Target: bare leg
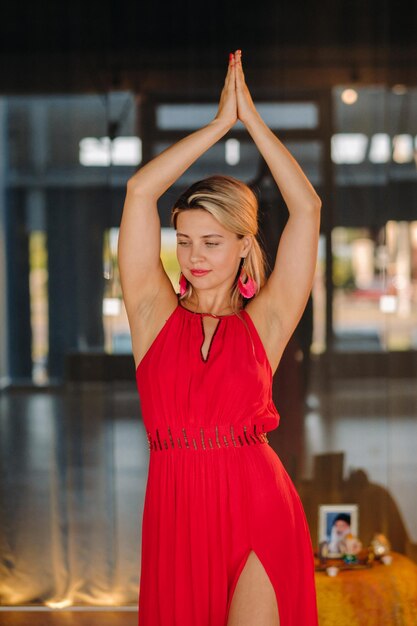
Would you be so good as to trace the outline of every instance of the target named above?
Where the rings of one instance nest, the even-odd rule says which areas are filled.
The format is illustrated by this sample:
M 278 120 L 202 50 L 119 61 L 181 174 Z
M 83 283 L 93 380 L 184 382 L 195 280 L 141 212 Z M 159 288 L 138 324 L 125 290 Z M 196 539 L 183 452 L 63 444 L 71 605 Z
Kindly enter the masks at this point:
M 279 626 L 280 622 L 276 596 L 274 588 L 262 564 L 253 549 L 249 555 L 237 582 L 233 595 L 229 611 L 227 626 Z

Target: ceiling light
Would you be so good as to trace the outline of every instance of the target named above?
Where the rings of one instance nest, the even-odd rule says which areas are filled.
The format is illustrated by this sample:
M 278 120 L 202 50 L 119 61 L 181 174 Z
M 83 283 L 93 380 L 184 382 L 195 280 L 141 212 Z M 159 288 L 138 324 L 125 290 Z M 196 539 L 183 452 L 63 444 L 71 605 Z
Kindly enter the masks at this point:
M 358 93 L 355 89 L 349 88 L 342 91 L 341 95 L 341 99 L 345 104 L 350 105 L 354 104 L 357 101 L 358 97 Z
M 405 84 L 397 84 L 392 87 L 392 92 L 396 95 L 404 95 L 406 94 L 408 90 Z

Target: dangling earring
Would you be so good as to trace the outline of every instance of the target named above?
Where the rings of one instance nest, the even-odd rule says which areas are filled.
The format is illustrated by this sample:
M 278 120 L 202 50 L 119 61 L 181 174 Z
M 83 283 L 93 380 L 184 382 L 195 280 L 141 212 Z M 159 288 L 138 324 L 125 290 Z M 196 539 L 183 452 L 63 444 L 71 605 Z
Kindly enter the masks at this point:
M 181 273 L 179 281 L 180 290 L 180 294 L 181 296 L 184 295 L 187 289 L 187 280 L 183 274 Z
M 243 297 L 249 299 L 255 295 L 257 288 L 257 284 L 254 279 L 249 276 L 246 271 L 242 264 L 242 269 L 238 281 L 238 288 Z M 243 283 L 243 275 L 245 272 L 247 279 L 246 283 Z

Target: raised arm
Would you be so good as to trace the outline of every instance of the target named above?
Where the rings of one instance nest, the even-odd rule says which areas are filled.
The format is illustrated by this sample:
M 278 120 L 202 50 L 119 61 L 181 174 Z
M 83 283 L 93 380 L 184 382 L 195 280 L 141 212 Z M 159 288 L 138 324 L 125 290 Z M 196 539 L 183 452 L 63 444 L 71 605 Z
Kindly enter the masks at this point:
M 229 58 L 229 65 L 216 116 L 211 122 L 172 145 L 139 169 L 127 182 L 127 189 L 120 228 L 118 250 L 118 259 L 123 295 L 128 315 L 130 320 L 143 306 L 147 307 L 161 289 L 172 289 L 171 283 L 163 268 L 160 256 L 160 223 L 157 207 L 157 200 L 187 169 L 196 159 L 226 134 L 237 120 L 234 65 Z
M 312 286 L 316 265 L 320 227 L 321 201 L 311 184 L 294 158 L 264 122 L 255 107 L 244 78 L 240 50 L 235 54 L 236 72 L 236 85 L 238 116 L 245 126 L 268 165 L 272 175 L 286 203 L 290 215 L 281 237 L 273 270 L 262 290 L 257 296 L 269 312 L 271 320 L 279 321 L 284 336 L 289 339 L 305 308 Z

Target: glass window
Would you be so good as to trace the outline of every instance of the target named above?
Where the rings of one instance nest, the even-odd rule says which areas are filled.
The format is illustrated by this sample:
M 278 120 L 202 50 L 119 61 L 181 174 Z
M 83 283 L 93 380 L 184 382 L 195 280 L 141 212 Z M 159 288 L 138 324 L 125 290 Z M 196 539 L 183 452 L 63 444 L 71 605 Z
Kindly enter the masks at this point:
M 229 174 L 247 182 L 257 176 L 260 162 L 260 157 L 259 152 L 255 144 L 251 141 L 239 141 L 237 151 L 237 144 L 234 144 L 233 152 L 235 157 L 232 163 L 230 161 L 230 147 L 229 140 L 217 142 L 186 170 L 182 176 L 176 182 L 175 186 L 179 188 L 186 186 L 198 180 L 210 175 L 220 173 Z M 155 156 L 170 146 L 173 142 L 167 141 L 165 142 L 156 142 L 152 148 L 152 155 Z
M 104 348 L 107 353 L 131 353 L 132 351 L 130 332 L 127 315 L 122 296 L 122 292 L 117 260 L 117 249 L 119 232 L 119 228 L 112 228 L 104 232 L 103 251 L 103 271 L 105 282 L 103 297 Z
M 312 102 L 258 102 L 257 109 L 261 116 L 269 127 L 277 129 L 310 129 L 317 128 L 319 122 L 317 105 Z M 218 103 L 208 103 L 202 104 L 192 103 L 170 104 L 159 104 L 156 109 L 156 125 L 161 130 L 179 130 L 196 129 L 209 123 L 216 115 L 218 108 Z M 245 127 L 239 120 L 234 128 L 241 129 Z
M 32 231 L 29 236 L 29 278 L 30 298 L 32 341 L 33 379 L 36 384 L 45 384 L 48 379 L 47 360 L 49 347 L 48 326 L 48 274 L 47 251 L 46 233 L 43 231 Z
M 333 301 L 335 341 L 335 348 L 340 351 L 384 351 L 411 350 L 417 348 L 417 268 L 414 260 L 417 256 L 417 223 L 389 221 L 374 233 L 368 228 L 352 228 L 336 227 L 332 233 L 334 297 Z

